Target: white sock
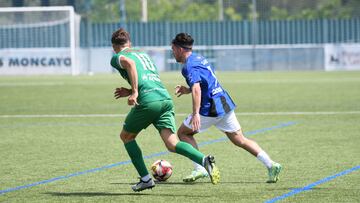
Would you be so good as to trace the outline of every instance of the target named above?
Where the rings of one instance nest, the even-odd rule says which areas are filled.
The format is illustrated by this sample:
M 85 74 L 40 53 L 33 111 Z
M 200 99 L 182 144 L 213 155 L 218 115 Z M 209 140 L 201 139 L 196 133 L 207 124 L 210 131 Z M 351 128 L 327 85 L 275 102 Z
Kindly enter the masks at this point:
M 264 151 L 260 151 L 262 152 L 258 153 L 257 158 L 260 162 L 261 161 L 269 170 L 272 166 L 273 162 L 270 158 L 268 154 Z
M 203 166 L 195 162 L 193 162 L 194 168 L 194 170 L 198 171 L 207 172 Z
M 141 177 L 141 180 L 144 182 L 148 182 L 151 178 L 149 174 L 143 177 Z

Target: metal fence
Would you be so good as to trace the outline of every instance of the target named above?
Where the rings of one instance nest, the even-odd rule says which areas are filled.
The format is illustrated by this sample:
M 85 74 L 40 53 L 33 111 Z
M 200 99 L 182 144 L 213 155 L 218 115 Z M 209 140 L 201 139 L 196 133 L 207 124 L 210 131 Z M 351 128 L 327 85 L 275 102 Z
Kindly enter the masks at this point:
M 32 48 L 37 47 L 35 48 L 48 47 L 70 47 L 70 36 L 69 23 L 60 24 L 48 26 L 36 26 L 32 27 L 28 26 L 21 27 L 11 26 L 6 26 L 0 27 L 0 37 L 1 39 L 0 44 L 0 48 Z
M 216 70 L 223 71 L 282 71 L 305 70 L 324 70 L 324 49 L 323 45 L 260 45 L 255 48 L 251 46 L 206 46 L 194 47 L 194 51 L 207 57 L 210 62 L 215 65 Z M 182 65 L 178 64 L 173 58 L 171 50 L 168 48 L 165 55 L 165 71 L 172 71 L 182 69 Z
M 136 22 L 123 24 L 115 23 L 81 23 L 80 43 L 82 47 L 105 47 L 110 46 L 110 39 L 112 32 L 120 27 L 125 27 L 131 34 L 133 44 L 136 46 L 167 46 L 175 35 L 180 32 L 187 32 L 191 34 L 195 40 L 195 45 L 245 45 L 258 44 L 262 45 L 269 44 L 312 44 L 335 43 L 355 43 L 360 42 L 360 18 L 354 18 L 352 19 L 330 19 L 308 20 L 294 20 L 258 21 L 255 25 L 250 21 L 197 22 L 152 22 L 146 23 Z
M 85 21 L 81 21 L 80 26 L 79 45 L 82 47 L 111 47 L 110 40 L 112 32 L 120 27 L 124 27 L 130 32 L 134 46 L 167 46 L 175 35 L 180 32 L 188 32 L 194 37 L 196 45 L 246 45 L 257 44 L 261 45 L 272 44 L 312 44 L 335 43 L 356 43 L 360 42 L 360 18 L 354 18 L 352 19 L 330 19 L 308 20 L 259 21 L 254 25 L 251 21 L 195 22 L 151 22 L 147 23 L 135 22 L 123 24 L 115 23 L 88 23 Z M 63 32 L 63 27 L 59 26 L 42 27 L 40 31 L 38 27 L 22 27 L 0 26 L 0 33 L 1 39 L 0 48 L 41 47 L 66 47 L 69 40 L 54 41 L 50 36 L 54 34 L 59 33 L 57 29 Z

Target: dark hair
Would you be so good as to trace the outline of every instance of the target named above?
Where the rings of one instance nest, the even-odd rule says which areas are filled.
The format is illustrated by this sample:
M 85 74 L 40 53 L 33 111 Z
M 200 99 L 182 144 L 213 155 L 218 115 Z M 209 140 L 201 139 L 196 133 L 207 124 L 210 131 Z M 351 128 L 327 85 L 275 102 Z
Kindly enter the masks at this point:
M 191 51 L 192 47 L 193 43 L 194 43 L 194 39 L 192 38 L 190 34 L 186 33 L 178 33 L 174 39 L 172 40 L 172 44 L 173 44 L 177 46 L 181 47 L 185 49 L 190 49 Z
M 130 36 L 128 32 L 125 29 L 121 28 L 117 30 L 112 34 L 112 36 L 111 40 L 112 44 L 121 45 L 123 45 L 130 41 Z

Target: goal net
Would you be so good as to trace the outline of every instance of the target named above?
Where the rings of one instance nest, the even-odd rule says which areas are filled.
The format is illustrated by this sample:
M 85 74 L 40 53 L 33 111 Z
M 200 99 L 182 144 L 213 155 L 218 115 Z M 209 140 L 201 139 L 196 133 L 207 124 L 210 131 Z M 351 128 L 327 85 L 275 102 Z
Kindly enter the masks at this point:
M 22 7 L 0 8 L 0 75 L 11 74 L 78 74 L 79 72 L 76 66 L 75 33 L 75 17 L 73 7 L 69 6 L 63 6 L 59 7 Z

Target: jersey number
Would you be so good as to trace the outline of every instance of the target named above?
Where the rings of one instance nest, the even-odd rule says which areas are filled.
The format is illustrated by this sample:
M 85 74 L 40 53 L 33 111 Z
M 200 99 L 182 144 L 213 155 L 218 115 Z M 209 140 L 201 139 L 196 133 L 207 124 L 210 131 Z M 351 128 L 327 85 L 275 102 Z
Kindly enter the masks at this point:
M 143 66 L 144 70 L 146 70 L 155 71 L 155 67 L 151 60 L 147 54 L 139 53 L 133 53 L 133 55 L 134 55 L 139 59 Z

